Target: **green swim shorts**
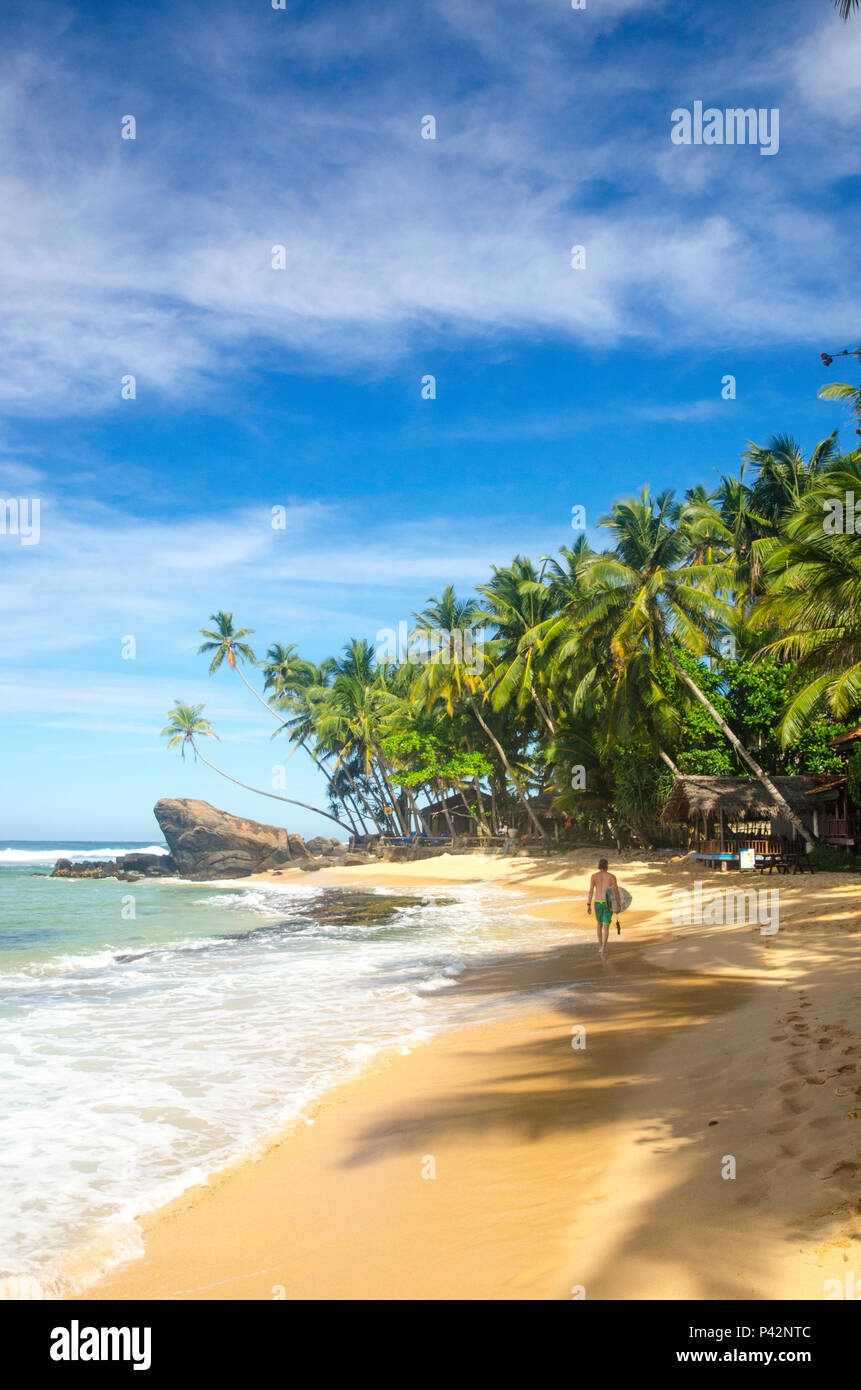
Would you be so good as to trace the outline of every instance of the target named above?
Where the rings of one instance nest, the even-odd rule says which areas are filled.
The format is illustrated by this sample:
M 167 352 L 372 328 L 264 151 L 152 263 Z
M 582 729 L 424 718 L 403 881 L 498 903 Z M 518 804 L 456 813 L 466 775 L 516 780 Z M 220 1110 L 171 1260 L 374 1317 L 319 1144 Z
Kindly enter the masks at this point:
M 610 925 L 612 918 L 612 907 L 605 901 L 595 900 L 595 914 L 597 923 L 601 925 Z

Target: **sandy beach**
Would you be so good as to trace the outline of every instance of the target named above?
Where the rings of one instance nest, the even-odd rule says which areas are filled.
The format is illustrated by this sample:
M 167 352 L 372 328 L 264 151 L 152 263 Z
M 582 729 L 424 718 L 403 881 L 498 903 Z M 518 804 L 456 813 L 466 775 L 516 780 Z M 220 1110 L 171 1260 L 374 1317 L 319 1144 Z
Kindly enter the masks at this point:
M 504 1021 L 443 1034 L 409 1054 L 382 1057 L 368 1074 L 327 1094 L 303 1124 L 258 1158 L 185 1195 L 144 1223 L 145 1256 L 121 1267 L 83 1296 L 96 1299 L 459 1298 L 491 1299 L 822 1298 L 861 1256 L 861 1206 L 857 1196 L 861 1071 L 855 966 L 861 933 L 857 882 L 850 875 L 746 876 L 744 886 L 779 891 L 780 931 L 764 937 L 756 924 L 674 926 L 672 890 L 737 888 L 740 877 L 703 872 L 689 861 L 616 861 L 619 878 L 635 895 L 620 938 L 613 929 L 607 966 L 581 940 L 571 945 L 570 923 L 588 925 L 582 898 L 593 853 L 548 860 L 449 855 L 418 863 L 322 871 L 316 882 L 409 885 L 500 881 L 524 894 L 520 911 L 560 923 L 557 948 L 501 957 L 459 978 L 456 989 L 523 999 L 523 1008 Z

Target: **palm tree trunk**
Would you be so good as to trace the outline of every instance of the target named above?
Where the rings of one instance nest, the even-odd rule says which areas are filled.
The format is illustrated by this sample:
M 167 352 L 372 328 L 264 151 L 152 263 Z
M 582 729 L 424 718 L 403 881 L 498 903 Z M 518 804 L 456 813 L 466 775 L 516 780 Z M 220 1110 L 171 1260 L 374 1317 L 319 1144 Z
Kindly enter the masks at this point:
M 248 681 L 242 672 L 240 664 L 236 661 L 233 668 L 257 701 L 274 717 L 281 723 L 285 722 L 282 717 L 254 688 Z
M 671 759 L 663 749 L 659 749 L 659 755 L 674 775 L 674 776 L 679 777 L 681 776 L 680 771 Z
M 417 820 L 419 829 L 423 835 L 427 835 L 427 829 L 425 824 L 419 807 L 412 793 L 411 789 L 405 786 L 404 790 L 409 803 Z
M 372 750 L 376 757 L 378 763 L 381 776 L 392 804 L 396 812 L 403 834 L 408 837 L 411 832 L 409 816 L 405 817 L 401 799 L 396 796 L 392 785 L 387 773 L 385 761 L 381 752 L 376 746 L 372 744 Z
M 456 834 L 453 822 L 446 803 L 446 794 L 445 790 L 440 783 L 437 783 L 437 790 L 442 806 L 443 813 L 445 818 L 453 844 Z
M 494 746 L 511 780 L 515 787 L 520 800 L 539 836 L 542 840 L 546 838 L 543 830 L 529 803 L 522 786 L 513 769 L 501 744 L 479 712 L 474 699 L 470 693 L 469 702 L 478 722 Z
M 244 783 L 228 774 L 206 759 L 192 739 L 189 740 L 195 753 L 207 766 L 226 779 L 239 786 L 256 794 L 289 804 L 299 806 L 332 821 L 349 834 L 349 827 L 327 812 L 299 801 L 283 797 L 271 792 L 267 792 Z
M 405 826 L 401 808 L 387 777 L 381 756 L 372 745 L 371 751 L 375 755 L 370 760 L 370 767 L 376 781 L 379 792 L 383 801 L 389 803 L 398 828 L 402 836 L 409 837 L 409 828 Z
M 323 763 L 315 757 L 306 740 L 302 738 L 301 745 L 311 759 L 314 764 L 322 772 L 335 796 L 339 798 L 350 821 L 352 829 L 354 835 L 359 835 L 359 830 L 345 797 L 339 793 L 335 784 L 335 780 Z
M 369 803 L 353 777 L 346 762 L 346 758 L 348 750 L 346 746 L 339 755 L 336 766 L 341 762 L 343 770 L 349 781 L 355 795 L 360 800 L 367 814 L 377 829 L 378 833 L 383 833 L 384 829 Z
M 668 644 L 667 648 L 670 662 L 679 678 L 706 710 L 740 758 L 744 762 L 766 790 L 781 813 L 782 817 L 791 823 L 799 834 L 803 837 L 807 845 L 812 847 L 815 843 L 815 839 L 786 801 L 773 782 L 745 747 L 708 698 L 699 688 L 696 683 L 681 667 Z
M 482 825 L 486 830 L 489 835 L 493 833 L 492 829 L 487 820 L 479 778 L 476 774 L 473 778 L 473 783 L 477 800 L 477 807 Z
M 533 682 L 530 682 L 530 692 L 551 734 L 555 736 L 557 733 L 557 728 L 548 707 L 546 707 L 538 694 Z

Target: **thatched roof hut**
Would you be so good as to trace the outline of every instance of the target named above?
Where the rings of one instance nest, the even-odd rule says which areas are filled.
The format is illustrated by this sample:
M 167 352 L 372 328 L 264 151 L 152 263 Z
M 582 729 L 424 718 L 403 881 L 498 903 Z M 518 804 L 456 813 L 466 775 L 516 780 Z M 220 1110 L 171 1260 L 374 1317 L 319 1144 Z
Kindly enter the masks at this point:
M 726 820 L 764 821 L 780 819 L 778 808 L 761 783 L 754 777 L 680 776 L 677 780 L 663 811 L 664 820 L 692 822 L 722 817 Z M 814 788 L 814 781 L 808 776 L 776 776 L 771 779 L 792 810 L 801 816 L 809 816 L 811 807 L 806 795 Z

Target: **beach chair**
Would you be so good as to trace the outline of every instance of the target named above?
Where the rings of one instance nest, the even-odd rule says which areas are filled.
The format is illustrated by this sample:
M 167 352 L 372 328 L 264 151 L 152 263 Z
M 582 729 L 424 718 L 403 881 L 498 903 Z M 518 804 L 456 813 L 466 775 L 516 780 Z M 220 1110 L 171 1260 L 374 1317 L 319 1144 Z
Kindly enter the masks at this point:
M 414 844 L 417 840 L 421 838 L 421 833 L 417 831 L 413 831 L 409 837 L 397 837 L 389 836 L 383 837 L 383 843 L 393 846 L 408 846 Z

